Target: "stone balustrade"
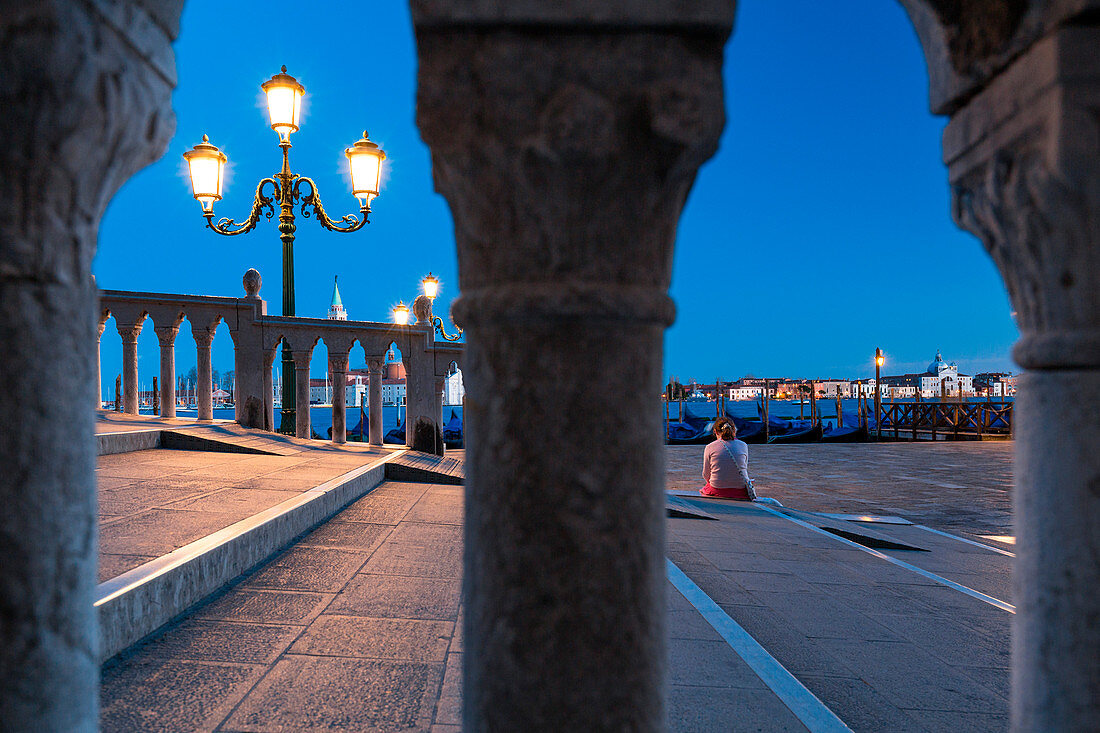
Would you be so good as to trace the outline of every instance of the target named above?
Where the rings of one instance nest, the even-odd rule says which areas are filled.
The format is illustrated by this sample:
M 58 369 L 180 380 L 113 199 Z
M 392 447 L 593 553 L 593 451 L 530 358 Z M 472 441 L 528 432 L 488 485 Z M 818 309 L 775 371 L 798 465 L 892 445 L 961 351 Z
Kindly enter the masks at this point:
M 196 397 L 199 421 L 212 420 L 212 343 L 217 327 L 225 322 L 234 346 L 234 365 L 236 377 L 235 420 L 246 427 L 274 430 L 274 395 L 272 369 L 278 347 L 285 344 L 292 353 L 298 378 L 295 399 L 297 437 L 311 438 L 309 377 L 314 347 L 323 339 L 328 351 L 328 369 L 336 386 L 345 382 L 351 351 L 358 343 L 371 370 L 368 384 L 370 416 L 369 443 L 380 445 L 383 439 L 381 417 L 381 368 L 386 351 L 396 343 L 406 370 L 406 443 L 412 446 L 414 426 L 420 417 L 442 426 L 442 383 L 452 363 L 462 368 L 463 344 L 436 341 L 431 321 L 423 318 L 411 325 L 267 315 L 266 302 L 258 296 L 258 276 L 245 277 L 246 295 L 240 298 L 106 290 L 100 292 L 99 337 L 105 331 L 107 320 L 113 317 L 123 342 L 123 412 L 139 413 L 137 339 L 149 320 L 160 342 L 160 399 L 164 417 L 175 417 L 175 341 L 184 318 L 190 322 L 195 341 L 198 370 Z M 344 389 L 333 390 L 333 443 L 346 442 L 346 409 Z

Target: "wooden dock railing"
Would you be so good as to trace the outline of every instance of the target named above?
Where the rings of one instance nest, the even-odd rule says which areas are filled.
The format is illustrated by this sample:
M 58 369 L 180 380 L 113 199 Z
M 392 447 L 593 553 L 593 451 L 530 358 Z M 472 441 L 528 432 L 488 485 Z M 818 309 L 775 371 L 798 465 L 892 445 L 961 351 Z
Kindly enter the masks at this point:
M 879 430 L 874 433 L 897 440 L 927 438 L 936 439 L 940 436 L 955 438 L 1010 437 L 1012 430 L 1013 402 L 938 402 L 916 402 L 882 403 L 879 418 Z

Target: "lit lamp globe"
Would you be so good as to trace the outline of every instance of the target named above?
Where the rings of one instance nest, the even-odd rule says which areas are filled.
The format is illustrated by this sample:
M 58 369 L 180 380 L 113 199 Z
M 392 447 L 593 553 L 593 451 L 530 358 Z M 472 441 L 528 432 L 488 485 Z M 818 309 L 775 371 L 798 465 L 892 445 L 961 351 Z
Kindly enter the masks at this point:
M 381 165 L 386 156 L 376 143 L 369 140 L 367 132 L 365 130 L 362 138 L 345 150 L 345 154 L 349 161 L 352 179 L 352 192 L 360 201 L 361 209 L 369 210 L 371 202 L 379 193 Z
M 402 302 L 393 307 L 393 315 L 395 324 L 400 325 L 407 325 L 410 312 L 409 308 Z
M 428 298 L 433 299 L 438 295 L 439 287 L 439 280 L 436 278 L 430 272 L 422 281 L 423 292 Z
M 299 130 L 302 98 L 304 94 L 304 87 L 293 77 L 286 73 L 285 64 L 279 72 L 261 86 L 266 95 L 271 126 L 278 134 L 282 142 L 288 142 L 290 134 Z
M 885 359 L 881 349 L 876 349 L 875 362 L 878 367 L 884 366 Z
M 227 161 L 227 156 L 209 142 L 208 136 L 204 134 L 202 142 L 183 154 L 188 164 L 190 177 L 194 198 L 200 202 L 205 215 L 211 215 L 214 202 L 221 199 L 224 167 Z

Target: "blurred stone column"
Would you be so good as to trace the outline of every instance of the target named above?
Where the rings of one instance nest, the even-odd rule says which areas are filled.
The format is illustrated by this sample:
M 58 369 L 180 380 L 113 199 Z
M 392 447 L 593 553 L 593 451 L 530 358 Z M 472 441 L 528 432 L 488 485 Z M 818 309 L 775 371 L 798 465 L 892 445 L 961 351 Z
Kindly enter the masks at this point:
M 368 427 L 369 435 L 368 440 L 370 445 L 383 445 L 384 440 L 383 427 L 382 382 L 384 371 L 384 362 L 383 358 L 368 359 L 369 378 L 368 387 L 369 398 L 368 405 Z
M 660 0 L 607 4 L 578 2 L 453 3 L 413 1 L 419 65 L 417 124 L 432 153 L 434 184 L 450 203 L 459 253 L 461 295 L 451 311 L 465 334 L 466 444 L 464 728 L 471 731 L 664 730 L 666 690 L 663 455 L 659 406 L 663 333 L 675 314 L 667 293 L 677 221 L 699 166 L 714 153 L 724 122 L 721 68 L 733 3 Z M 599 364 L 599 383 L 577 367 Z
M 347 375 L 349 368 L 349 359 L 348 350 L 341 350 L 334 339 L 333 344 L 329 346 L 329 371 L 332 381 L 332 431 L 331 440 L 335 443 L 341 444 L 346 442 L 346 389 Z
M 179 330 L 179 326 L 160 327 L 154 326 L 160 345 L 160 395 L 162 410 L 161 416 L 167 418 L 174 418 L 176 414 L 176 377 L 174 347 L 174 342 Z
M 211 421 L 213 417 L 212 412 L 212 371 L 211 348 L 214 335 L 214 329 L 199 328 L 197 324 L 193 324 L 193 336 L 196 344 L 197 354 L 196 400 L 197 404 L 197 420 L 202 421 Z
M 310 414 L 310 375 L 309 375 L 312 347 L 308 349 L 297 348 L 292 352 L 296 379 L 294 396 L 296 415 L 296 438 L 312 438 Z M 283 395 L 284 403 L 289 396 Z
M 100 219 L 109 199 L 134 172 L 162 154 L 175 128 L 169 97 L 175 81 L 171 42 L 177 31 L 179 4 L 125 2 L 113 3 L 4 3 L 0 21 L 0 192 L 0 417 L 0 459 L 5 469 L 0 475 L 0 537 L 0 720 L 5 729 L 28 731 L 95 731 L 98 727 L 98 626 L 93 605 L 97 563 L 94 413 L 89 407 L 93 392 L 98 292 L 90 273 Z
M 1100 183 L 1100 27 L 1059 28 L 1036 43 L 954 114 L 944 134 L 944 152 L 952 185 L 956 222 L 980 237 L 1005 279 L 1021 334 L 1012 356 L 1028 371 L 1020 381 L 1015 410 L 1015 514 L 1017 549 L 1014 598 L 1018 611 L 1014 620 L 1012 722 L 1015 731 L 1092 731 L 1100 729 L 1100 593 L 1100 420 Z
M 142 321 L 135 322 L 115 322 L 122 341 L 123 393 L 123 413 L 139 415 L 139 386 L 137 341 L 143 326 Z

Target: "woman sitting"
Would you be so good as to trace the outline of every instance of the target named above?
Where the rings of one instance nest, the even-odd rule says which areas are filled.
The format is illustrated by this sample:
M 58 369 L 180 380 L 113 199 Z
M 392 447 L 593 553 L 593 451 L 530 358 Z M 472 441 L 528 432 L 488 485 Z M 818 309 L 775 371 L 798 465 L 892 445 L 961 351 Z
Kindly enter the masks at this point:
M 748 449 L 746 443 L 736 439 L 736 427 L 733 422 L 725 418 L 719 418 L 715 423 L 713 428 L 716 440 L 708 444 L 704 452 L 702 475 L 707 484 L 700 490 L 701 495 L 722 498 L 755 501 L 757 497 L 747 470 Z

